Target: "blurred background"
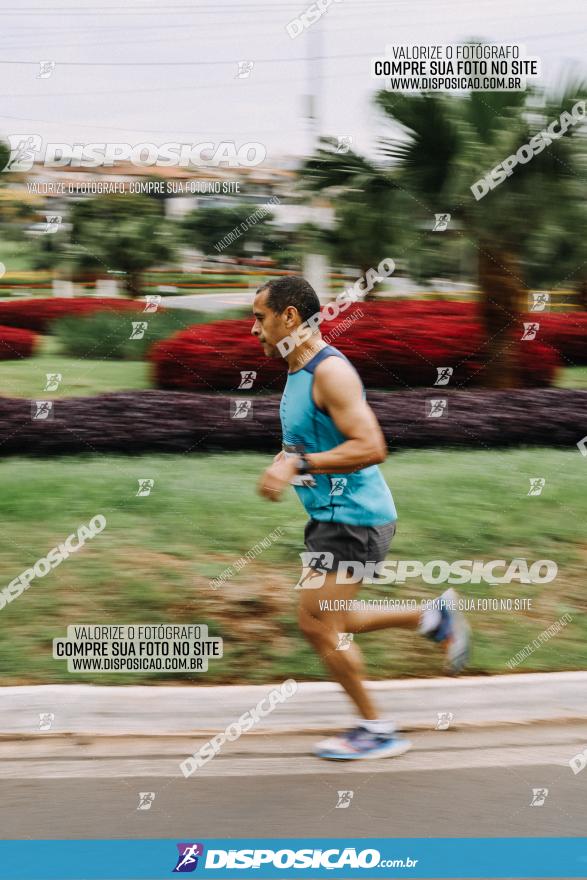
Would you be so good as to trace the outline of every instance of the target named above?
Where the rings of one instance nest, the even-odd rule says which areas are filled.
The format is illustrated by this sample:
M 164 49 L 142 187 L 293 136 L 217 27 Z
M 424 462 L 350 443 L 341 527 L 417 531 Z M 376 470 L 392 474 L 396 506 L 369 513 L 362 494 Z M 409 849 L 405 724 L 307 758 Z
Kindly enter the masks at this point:
M 205 622 L 225 640 L 225 656 L 200 680 L 206 683 L 264 682 L 284 677 L 321 678 L 325 674 L 295 627 L 295 600 L 304 515 L 292 492 L 281 505 L 267 505 L 254 493 L 258 476 L 280 446 L 278 403 L 284 380 L 283 365 L 265 362 L 250 334 L 252 297 L 267 279 L 289 273 L 306 275 L 325 304 L 388 257 L 397 267 L 360 302 L 321 329 L 357 365 L 392 452 L 383 467 L 401 517 L 392 557 L 403 559 L 554 559 L 560 570 L 554 583 L 466 586 L 470 597 L 519 597 L 532 600 L 526 612 L 477 612 L 472 674 L 507 673 L 509 658 L 565 613 L 571 623 L 527 658 L 517 671 L 581 669 L 585 662 L 585 447 L 577 446 L 587 433 L 587 286 L 584 125 L 578 123 L 477 202 L 470 186 L 585 97 L 584 18 L 577 0 L 506 2 L 332 2 L 318 21 L 291 38 L 286 26 L 305 10 L 293 3 L 237 2 L 95 6 L 60 2 L 50 8 L 2 6 L 4 93 L 0 97 L 0 451 L 2 529 L 0 555 L 4 586 L 97 512 L 108 519 L 105 532 L 2 609 L 0 681 L 5 684 L 93 681 L 50 659 L 52 639 L 74 623 Z M 370 61 L 389 43 L 445 44 L 472 41 L 525 44 L 527 55 L 540 57 L 542 74 L 526 92 L 408 94 L 388 91 L 370 76 Z M 48 166 L 37 160 L 20 171 L 10 151 L 32 138 L 73 148 L 76 144 L 261 143 L 266 157 L 257 165 L 138 166 L 127 160 L 91 168 Z M 407 637 L 374 633 L 363 638 L 370 677 L 441 674 L 437 654 Z M 417 581 L 400 587 L 368 586 L 364 596 L 430 597 L 437 589 Z M 100 684 L 188 682 L 187 675 L 102 675 Z M 240 397 L 253 402 L 245 420 L 234 417 Z M 447 401 L 443 418 L 431 417 L 431 399 Z

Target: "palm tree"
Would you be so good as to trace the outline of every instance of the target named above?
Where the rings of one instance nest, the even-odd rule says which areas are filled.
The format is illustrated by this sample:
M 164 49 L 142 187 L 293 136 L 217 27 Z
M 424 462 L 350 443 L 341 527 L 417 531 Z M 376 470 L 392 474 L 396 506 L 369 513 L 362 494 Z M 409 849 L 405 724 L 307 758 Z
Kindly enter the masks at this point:
M 525 263 L 532 250 L 536 259 L 536 239 L 554 223 L 564 224 L 578 207 L 581 194 L 576 182 L 580 177 L 584 140 L 576 136 L 582 125 L 571 125 L 564 136 L 554 141 L 528 161 L 517 165 L 510 177 L 477 201 L 470 186 L 518 149 L 565 111 L 569 111 L 585 91 L 579 84 L 569 86 L 556 98 L 547 99 L 539 94 L 515 92 L 487 93 L 471 92 L 461 97 L 438 94 L 403 94 L 380 91 L 375 102 L 400 129 L 396 136 L 382 141 L 382 153 L 391 161 L 395 180 L 412 200 L 410 222 L 420 224 L 436 212 L 449 212 L 478 253 L 478 282 L 482 295 L 480 307 L 487 334 L 484 380 L 489 387 L 514 387 L 517 383 L 517 341 L 520 337 L 519 316 L 526 307 Z
M 321 138 L 321 145 L 314 156 L 307 160 L 302 169 L 302 188 L 310 192 L 323 192 L 328 190 L 335 201 L 335 227 L 328 235 L 330 254 L 333 260 L 342 265 L 356 265 L 362 278 L 371 267 L 376 267 L 383 258 L 391 256 L 391 243 L 398 238 L 399 230 L 398 211 L 393 212 L 400 192 L 385 168 L 372 162 L 351 150 L 343 154 L 338 152 L 333 138 Z

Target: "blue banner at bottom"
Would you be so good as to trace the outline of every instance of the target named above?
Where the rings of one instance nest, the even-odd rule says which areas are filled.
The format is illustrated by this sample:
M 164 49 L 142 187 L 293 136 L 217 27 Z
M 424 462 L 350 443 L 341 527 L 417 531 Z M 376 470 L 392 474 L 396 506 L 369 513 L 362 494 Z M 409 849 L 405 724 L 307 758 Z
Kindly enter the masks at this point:
M 388 838 L 326 839 L 187 839 L 179 840 L 41 840 L 0 841 L 0 880 L 161 880 L 183 874 L 221 878 L 332 878 L 454 878 L 587 878 L 587 838 L 478 838 L 398 839 Z

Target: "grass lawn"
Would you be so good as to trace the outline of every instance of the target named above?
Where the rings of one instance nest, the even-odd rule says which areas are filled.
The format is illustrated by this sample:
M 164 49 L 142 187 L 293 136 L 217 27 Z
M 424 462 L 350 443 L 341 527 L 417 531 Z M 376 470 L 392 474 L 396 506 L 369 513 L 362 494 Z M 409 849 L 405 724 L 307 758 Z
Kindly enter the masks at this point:
M 69 357 L 61 354 L 59 342 L 54 337 L 44 336 L 37 354 L 29 359 L 2 361 L 0 368 L 0 395 L 15 397 L 38 398 L 55 398 L 73 396 L 86 396 L 113 391 L 144 389 L 150 387 L 149 374 L 149 365 L 143 361 L 93 360 Z M 57 391 L 49 392 L 44 391 L 47 373 L 62 373 L 62 383 Z
M 587 366 L 576 366 L 578 367 L 565 368 L 560 370 L 557 379 L 556 386 L 559 387 L 573 389 L 582 389 L 587 388 Z
M 304 513 L 291 489 L 281 504 L 269 504 L 255 494 L 256 479 L 270 457 L 252 454 L 69 457 L 48 460 L 8 459 L 0 461 L 0 513 L 3 523 L 0 545 L 4 585 L 99 512 L 108 520 L 104 531 L 3 609 L 0 647 L 2 684 L 90 681 L 115 684 L 164 681 L 212 683 L 270 681 L 292 676 L 302 679 L 323 679 L 325 672 L 297 630 L 295 605 Z M 555 581 L 541 585 L 469 585 L 459 588 L 464 597 L 531 598 L 531 608 L 525 612 L 479 611 L 470 615 L 475 632 L 471 674 L 507 672 L 506 661 L 568 611 L 573 621 L 519 665 L 517 671 L 584 669 L 587 661 L 587 617 L 584 613 L 587 497 L 579 477 L 586 464 L 575 450 L 520 449 L 508 451 L 409 451 L 393 454 L 383 466 L 401 517 L 390 557 L 411 560 L 507 559 L 553 559 L 560 569 Z M 223 636 L 225 656 L 198 677 L 166 673 L 68 674 L 65 662 L 51 659 L 52 638 L 65 635 L 67 624 L 155 623 L 208 623 L 212 634 Z M 365 651 L 369 677 L 437 676 L 442 671 L 439 649 L 414 634 L 396 629 L 357 637 Z M 407 585 L 368 585 L 361 592 L 362 597 L 418 598 L 435 596 L 443 589 L 415 580 Z M 215 591 L 209 582 L 279 526 L 284 534 Z M 541 496 L 527 496 L 530 477 L 546 478 Z M 136 497 L 138 478 L 156 481 L 149 497 Z

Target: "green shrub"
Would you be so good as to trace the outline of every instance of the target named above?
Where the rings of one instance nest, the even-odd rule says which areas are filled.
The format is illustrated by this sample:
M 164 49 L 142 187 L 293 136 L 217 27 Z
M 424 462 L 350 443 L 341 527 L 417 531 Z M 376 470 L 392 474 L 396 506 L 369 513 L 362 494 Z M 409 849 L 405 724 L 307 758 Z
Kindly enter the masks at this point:
M 168 338 L 178 331 L 194 325 L 242 315 L 240 311 L 228 311 L 222 314 L 198 312 L 185 309 L 177 309 L 151 313 L 138 312 L 134 313 L 99 312 L 88 316 L 62 318 L 52 323 L 52 332 L 60 343 L 62 353 L 70 356 L 96 360 L 111 359 L 142 360 L 150 348 L 155 342 Z M 134 330 L 135 338 L 131 338 L 133 331 L 133 323 L 145 323 L 147 327 Z

